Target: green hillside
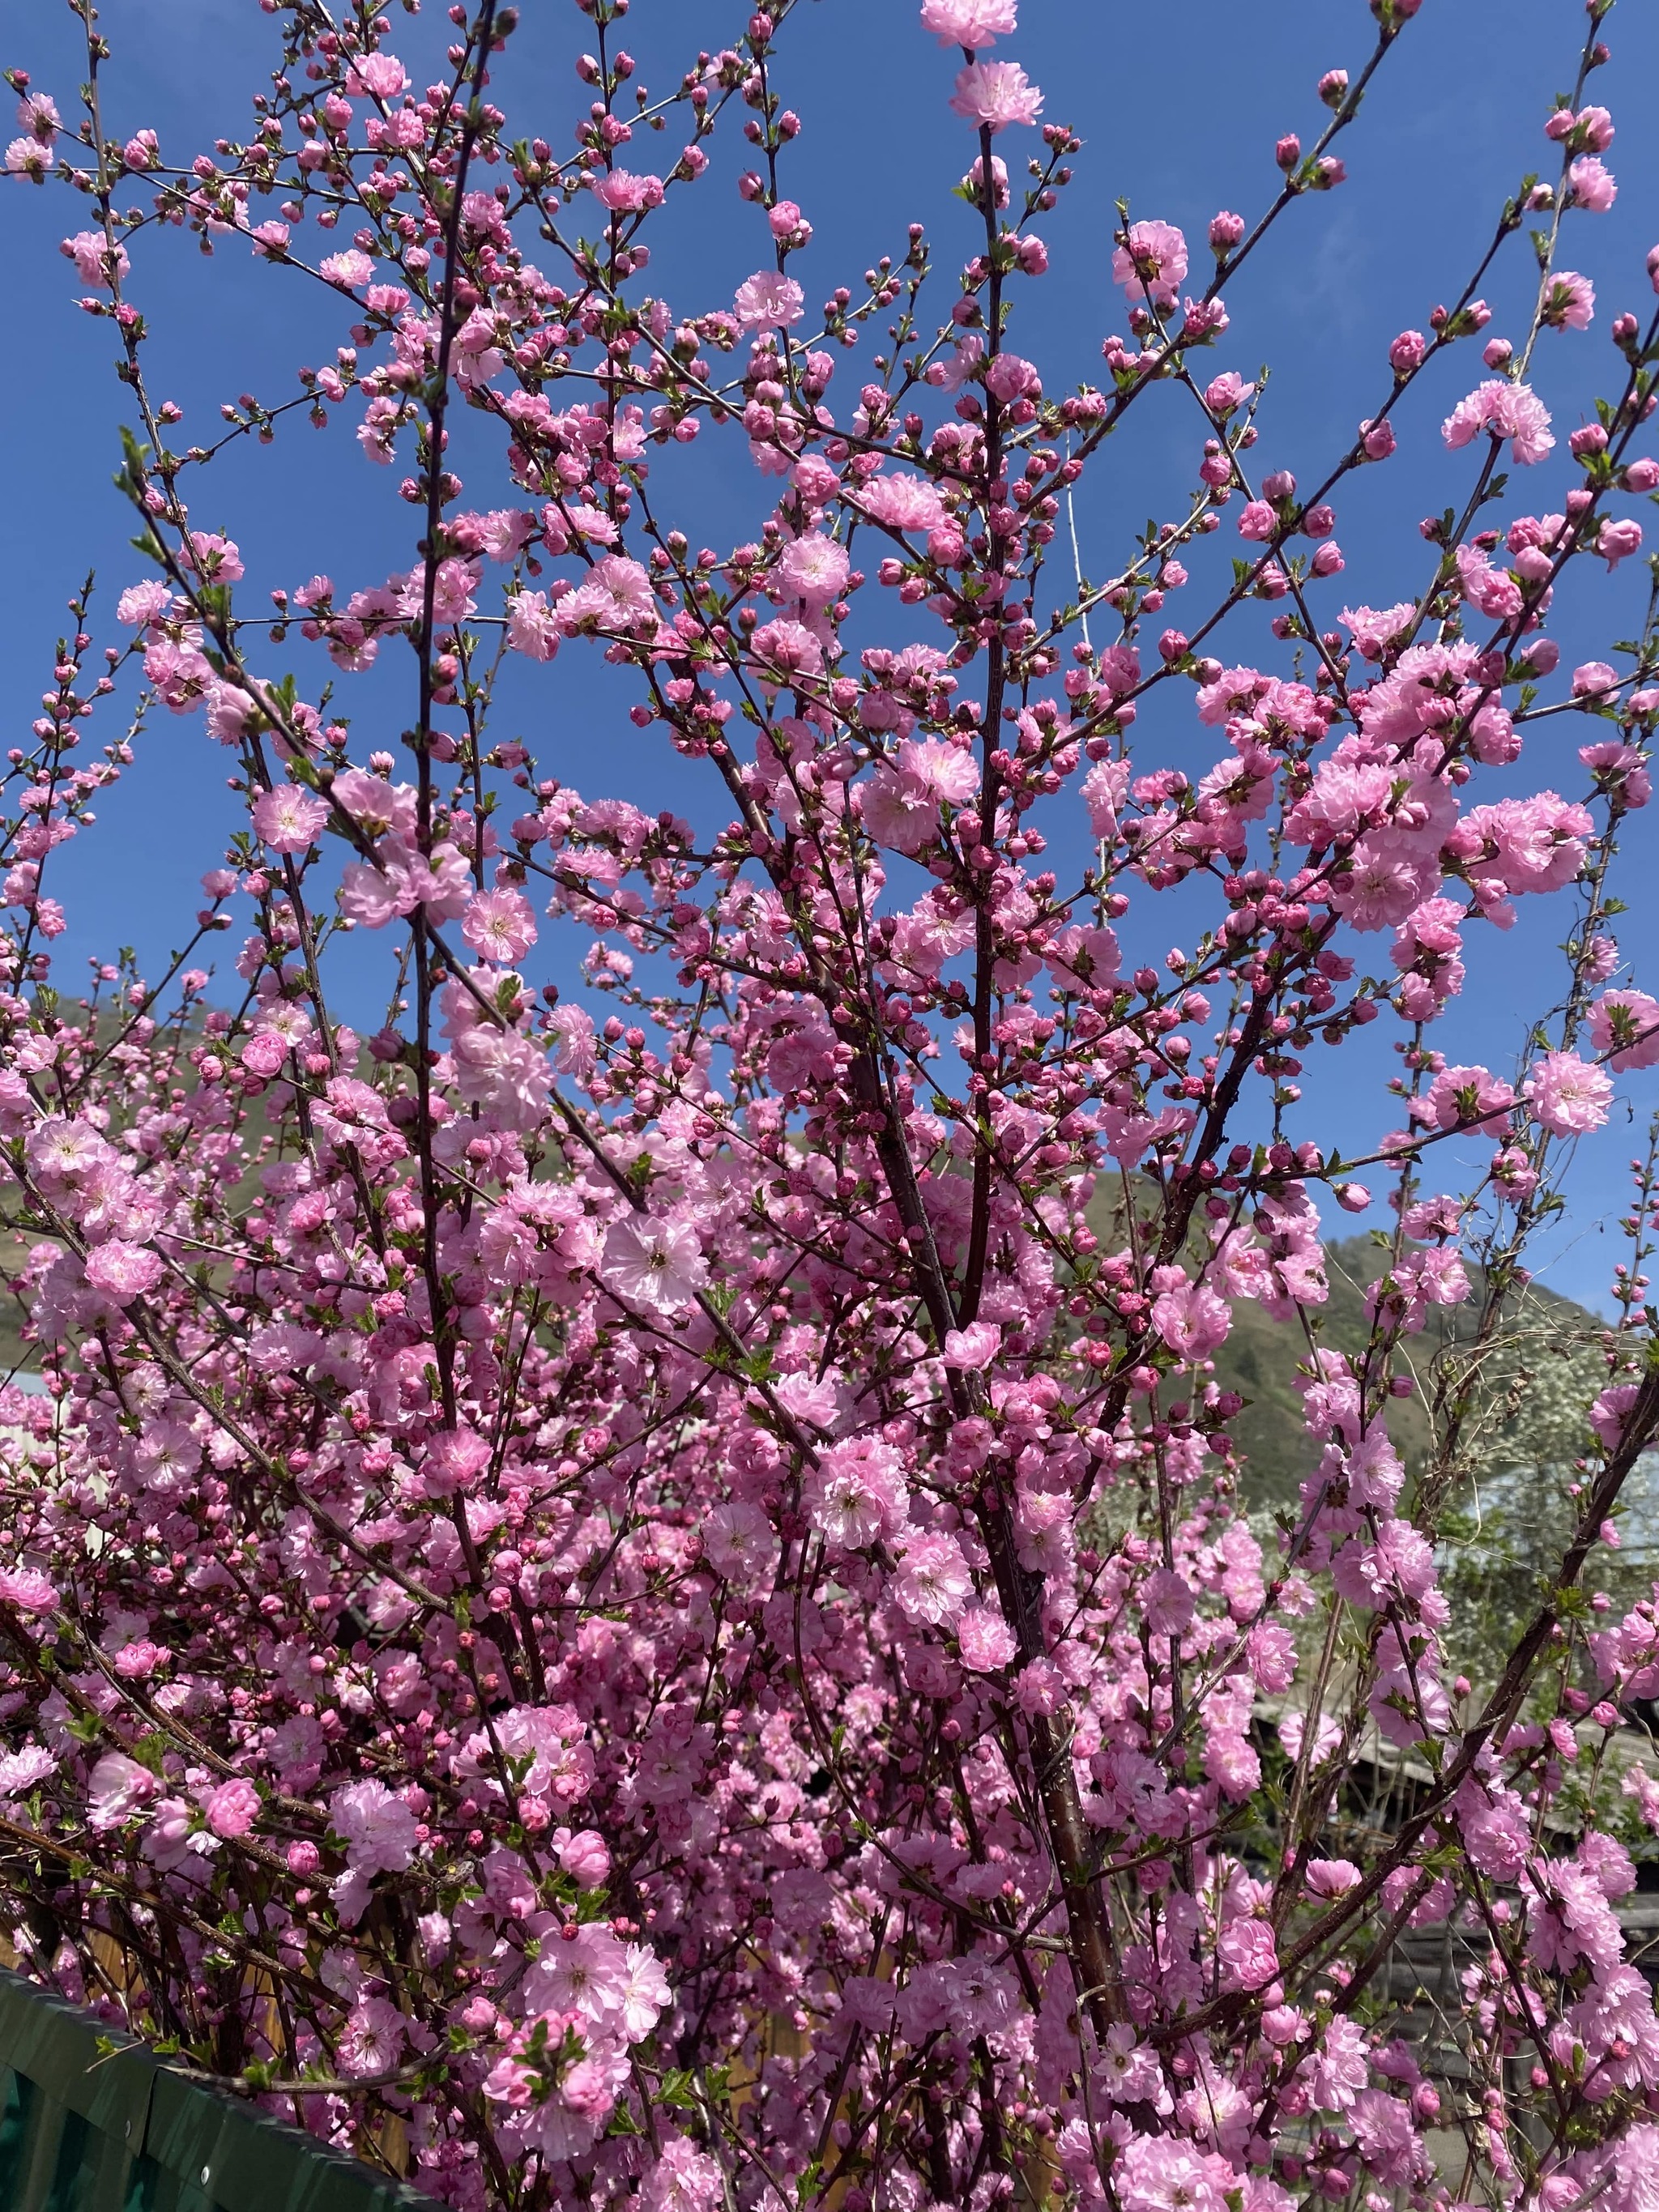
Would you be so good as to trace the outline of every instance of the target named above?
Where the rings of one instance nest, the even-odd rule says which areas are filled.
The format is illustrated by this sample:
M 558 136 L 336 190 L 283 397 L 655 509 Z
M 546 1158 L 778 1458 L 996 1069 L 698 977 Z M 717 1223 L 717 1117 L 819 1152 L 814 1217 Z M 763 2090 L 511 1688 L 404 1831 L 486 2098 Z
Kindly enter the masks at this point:
M 1422 1333 L 1401 1340 L 1395 1366 L 1417 1384 L 1413 1396 L 1391 1401 L 1386 1419 L 1413 1486 L 1432 1470 L 1436 1455 L 1431 1412 L 1437 1384 L 1449 1376 L 1460 1389 L 1474 1375 L 1456 1442 L 1432 1511 L 1443 1588 L 1453 1612 L 1443 1643 L 1473 1680 L 1492 1681 L 1554 1577 L 1578 1520 L 1577 1462 L 1594 1446 L 1587 1409 L 1607 1380 L 1604 1322 L 1577 1304 L 1532 1284 L 1511 1298 L 1475 1370 L 1468 1358 L 1480 1310 L 1482 1282 L 1474 1267 L 1474 1297 L 1462 1308 L 1431 1309 Z M 1297 1369 L 1308 1357 L 1308 1332 L 1300 1317 L 1277 1322 L 1250 1300 L 1234 1304 L 1231 1334 L 1213 1359 L 1216 1382 L 1246 1401 L 1228 1425 L 1242 1456 L 1243 1502 L 1259 1525 L 1294 1514 L 1300 1486 L 1316 1465 L 1325 1440 L 1305 1431 Z M 1659 1452 L 1638 1460 L 1616 1513 L 1620 1547 L 1597 1548 L 1587 1583 L 1623 1610 L 1647 1594 L 1659 1569 Z M 1327 1245 L 1329 1299 L 1306 1316 L 1321 1346 L 1351 1355 L 1362 1353 L 1371 1333 L 1364 1296 L 1385 1264 L 1386 1249 L 1364 1236 Z M 1121 1193 L 1112 1188 L 1091 1206 L 1091 1223 L 1107 1253 L 1124 1245 Z M 1198 1264 L 1206 1248 L 1195 1238 L 1187 1260 Z
M 1247 1498 L 1253 1509 L 1293 1503 L 1299 1486 L 1317 1462 L 1322 1442 L 1305 1433 L 1297 1370 L 1308 1358 L 1310 1327 L 1323 1347 L 1350 1355 L 1362 1353 L 1371 1332 L 1364 1297 L 1384 1265 L 1386 1251 L 1369 1237 L 1358 1236 L 1327 1244 L 1328 1300 L 1302 1320 L 1276 1321 L 1253 1301 L 1235 1303 L 1231 1334 L 1215 1358 L 1215 1380 L 1247 1402 L 1229 1425 L 1244 1463 Z M 1541 1376 L 1567 1357 L 1577 1359 L 1599 1340 L 1603 1327 L 1593 1313 L 1552 1292 L 1532 1285 L 1514 1299 L 1484 1375 L 1465 1441 L 1504 1465 L 1531 1458 L 1537 1444 L 1518 1417 Z M 1475 1296 L 1461 1309 L 1431 1308 L 1422 1333 L 1403 1340 L 1395 1364 L 1418 1384 L 1412 1397 L 1394 1401 L 1388 1412 L 1389 1429 L 1409 1468 L 1420 1470 L 1430 1450 L 1431 1425 L 1426 1407 L 1447 1352 L 1469 1340 L 1480 1309 L 1480 1281 L 1474 1269 Z M 1090 1224 L 1107 1253 L 1125 1243 L 1120 1188 L 1103 1182 L 1089 1210 Z M 1568 1460 L 1583 1449 L 1576 1412 L 1571 1437 L 1551 1438 Z M 1188 1265 L 1200 1264 L 1208 1247 L 1195 1231 Z

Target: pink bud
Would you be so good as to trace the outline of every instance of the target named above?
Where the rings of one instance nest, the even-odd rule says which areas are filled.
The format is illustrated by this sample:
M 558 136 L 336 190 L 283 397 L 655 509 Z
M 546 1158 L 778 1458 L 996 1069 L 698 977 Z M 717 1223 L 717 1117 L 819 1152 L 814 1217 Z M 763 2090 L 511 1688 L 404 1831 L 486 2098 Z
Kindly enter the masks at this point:
M 1288 173 L 1295 167 L 1301 156 L 1301 141 L 1295 134 L 1285 134 L 1277 141 L 1274 151 L 1275 161 L 1281 169 Z
M 1208 228 L 1208 240 L 1212 249 L 1218 253 L 1227 252 L 1238 245 L 1244 234 L 1246 227 L 1243 216 L 1228 210 L 1223 210 L 1212 216 Z M 1650 260 L 1650 272 L 1659 260 L 1659 246 Z M 1659 276 L 1656 276 L 1656 289 L 1659 289 Z
M 1378 462 L 1388 458 L 1396 450 L 1396 440 L 1392 423 L 1386 419 L 1374 422 L 1368 420 L 1360 424 L 1360 438 L 1363 449 L 1368 459 Z
M 1401 332 L 1390 345 L 1389 358 L 1397 375 L 1410 374 L 1420 366 L 1426 355 L 1427 343 L 1422 333 L 1412 328 Z

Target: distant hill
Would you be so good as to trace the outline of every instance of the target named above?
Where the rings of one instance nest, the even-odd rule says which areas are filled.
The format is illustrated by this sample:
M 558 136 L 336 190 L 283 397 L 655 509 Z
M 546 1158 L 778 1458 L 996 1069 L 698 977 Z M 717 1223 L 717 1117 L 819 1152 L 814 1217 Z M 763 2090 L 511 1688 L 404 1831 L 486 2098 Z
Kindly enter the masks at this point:
M 1298 1320 L 1276 1321 L 1252 1301 L 1235 1303 L 1231 1334 L 1215 1357 L 1215 1381 L 1247 1401 L 1229 1425 L 1243 1462 L 1246 1499 L 1253 1508 L 1269 1508 L 1293 1501 L 1300 1485 L 1316 1465 L 1322 1444 L 1305 1431 L 1296 1370 L 1308 1358 L 1308 1336 Z M 1363 1352 L 1371 1330 L 1364 1304 L 1366 1288 L 1381 1273 L 1386 1255 L 1368 1236 L 1356 1236 L 1326 1245 L 1329 1300 L 1309 1313 L 1324 1347 L 1352 1355 Z M 1418 1377 L 1419 1393 L 1391 1403 L 1387 1418 L 1390 1433 L 1409 1468 L 1420 1464 L 1430 1444 L 1430 1425 L 1422 1393 L 1432 1387 L 1432 1369 L 1441 1352 L 1471 1329 L 1476 1304 L 1457 1309 L 1432 1309 L 1421 1334 L 1404 1340 L 1397 1365 Z M 1582 1345 L 1602 1327 L 1595 1316 L 1571 1301 L 1534 1285 L 1516 1303 L 1517 1321 L 1530 1338 Z M 1123 1244 L 1121 1196 L 1104 1182 L 1089 1208 L 1089 1220 L 1105 1252 Z M 1201 1260 L 1205 1247 L 1195 1237 L 1188 1264 Z

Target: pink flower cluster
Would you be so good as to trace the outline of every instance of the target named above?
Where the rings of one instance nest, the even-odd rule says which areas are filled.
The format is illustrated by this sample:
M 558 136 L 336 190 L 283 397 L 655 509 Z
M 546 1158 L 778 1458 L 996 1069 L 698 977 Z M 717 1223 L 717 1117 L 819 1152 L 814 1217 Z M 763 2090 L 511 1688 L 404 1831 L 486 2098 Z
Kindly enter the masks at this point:
M 1644 831 L 1659 676 L 1655 626 L 1561 674 L 1561 578 L 1587 603 L 1642 544 L 1659 329 L 1617 318 L 1608 387 L 1583 390 L 1562 442 L 1506 339 L 1468 396 L 1440 357 L 1491 319 L 1472 285 L 1389 343 L 1335 453 L 1284 466 L 1271 386 L 1219 360 L 1229 314 L 1174 224 L 1138 216 L 1094 250 L 1122 295 L 1095 385 L 1018 337 L 1082 143 L 1012 58 L 1015 0 L 923 0 L 900 66 L 977 140 L 940 240 L 826 288 L 788 76 L 788 9 L 648 92 L 615 39 L 621 0 L 585 0 L 574 136 L 544 139 L 514 12 L 485 4 L 405 64 L 374 11 L 290 11 L 252 142 L 175 161 L 144 131 L 116 152 L 15 71 L 19 185 L 85 158 L 65 252 L 143 424 L 124 477 L 156 573 L 120 592 L 108 647 L 83 596 L 0 794 L 0 1158 L 38 1395 L 0 1389 L 0 1931 L 27 1971 L 454 2206 L 991 2212 L 1288 2212 L 1297 2203 L 1650 2211 L 1659 2187 L 1659 2019 L 1628 1936 L 1659 1794 L 1621 1724 L 1659 1690 L 1659 1597 L 1619 1607 L 1601 1588 L 1625 1483 L 1659 1429 L 1648 1293 L 1659 1170 L 1639 1161 L 1597 1381 L 1575 1407 L 1568 1537 L 1503 1660 L 1473 1660 L 1443 1570 L 1475 1394 L 1568 1163 L 1659 1062 L 1659 1012 L 1613 934 L 1620 849 Z M 355 424 L 304 581 L 267 578 L 263 512 L 230 537 L 149 366 L 152 227 L 234 249 L 340 328 L 295 411 Z M 170 714 L 169 774 L 230 772 L 240 813 L 169 971 L 101 961 L 79 1000 L 61 976 L 62 864 L 147 741 L 91 731 L 143 696 Z M 1446 514 L 1367 556 L 1401 596 L 1328 612 L 1351 484 L 1412 440 L 1449 472 Z M 1317 143 L 1285 133 L 1264 209 L 1208 223 L 1216 266 L 1248 276 L 1257 238 L 1317 221 L 1356 103 L 1329 70 Z M 1522 898 L 1559 923 L 1515 1065 L 1487 1066 L 1454 1026 Z M 1165 522 L 1118 542 L 1109 495 L 1088 511 L 1107 569 L 1053 581 L 1129 411 L 1180 468 Z M 1261 1511 L 1235 1376 L 1283 1335 L 1299 1489 Z M 1559 110 L 1555 216 L 1613 207 L 1607 110 Z M 720 132 L 743 134 L 735 257 L 672 253 Z M 1537 331 L 1589 325 L 1595 293 L 1544 233 Z M 1406 1434 L 1389 1418 L 1439 1339 L 1479 1353 Z M 408 566 L 359 574 L 355 508 L 389 487 Z M 1345 1303 L 1331 1206 L 1382 1222 L 1374 1268 Z M 746 533 L 724 542 L 675 450 L 704 438 Z M 1560 483 L 1549 511 L 1496 516 L 1502 448 Z M 1398 1048 L 1375 1092 L 1326 1055 L 1380 1020 Z M 295 404 L 243 397 L 233 434 L 292 441 Z M 1401 1986 L 1419 1942 L 1453 1960 L 1430 2008 Z M 836 384 L 872 319 L 905 340 Z M 1418 9 L 1378 0 L 1377 69 Z

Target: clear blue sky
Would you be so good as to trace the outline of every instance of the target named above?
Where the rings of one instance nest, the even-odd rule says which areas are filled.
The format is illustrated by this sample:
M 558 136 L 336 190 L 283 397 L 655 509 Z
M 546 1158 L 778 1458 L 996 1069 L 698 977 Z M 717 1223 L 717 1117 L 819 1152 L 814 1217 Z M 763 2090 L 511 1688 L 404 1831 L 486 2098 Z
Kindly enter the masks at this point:
M 1214 365 L 1273 369 L 1256 459 L 1315 479 L 1386 392 L 1388 339 L 1458 292 L 1517 178 L 1554 161 L 1540 128 L 1556 93 L 1570 90 L 1584 16 L 1576 0 L 1426 0 L 1342 146 L 1350 183 L 1297 207 L 1227 299 L 1233 319 Z M 1000 48 L 1045 88 L 1048 116 L 1084 133 L 1076 184 L 1043 228 L 1054 273 L 1021 289 L 1018 347 L 1041 360 L 1051 390 L 1097 374 L 1100 337 L 1124 323 L 1109 272 L 1115 199 L 1183 227 L 1201 266 L 1204 225 L 1220 205 L 1254 216 L 1276 187 L 1272 143 L 1287 129 L 1311 142 L 1324 118 L 1313 88 L 1325 68 L 1362 66 L 1374 29 L 1363 0 L 1280 0 L 1248 11 L 1224 0 L 1024 0 L 1021 32 Z M 84 217 L 70 194 L 12 185 L 6 198 L 14 337 L 1 368 L 10 441 L 4 704 L 20 722 L 35 713 L 70 590 L 95 564 L 105 616 L 138 568 L 124 504 L 111 486 L 123 399 L 108 330 L 76 310 L 79 286 L 56 244 Z M 809 0 L 781 41 L 780 81 L 806 125 L 785 176 L 817 229 L 799 272 L 814 301 L 928 224 L 943 313 L 974 222 L 947 191 L 973 153 L 968 129 L 945 110 L 954 62 L 920 33 L 911 0 Z M 52 868 L 71 915 L 57 980 L 76 988 L 88 953 L 132 942 L 152 967 L 182 938 L 231 815 L 222 756 L 194 718 L 153 720 L 135 773 Z M 134 291 L 153 324 L 152 389 L 185 406 L 181 441 L 210 440 L 222 398 L 291 397 L 297 364 L 327 361 L 349 318 L 295 272 L 255 270 L 235 242 L 210 258 L 177 233 L 140 240 Z M 197 521 L 238 538 L 255 595 L 325 568 L 351 588 L 409 564 L 411 532 L 391 472 L 361 459 L 346 412 L 326 434 L 290 426 L 272 451 L 233 450 L 191 489 Z M 1621 126 L 1609 157 L 1621 194 L 1610 216 L 1571 217 L 1563 260 L 1595 280 L 1599 314 L 1588 335 L 1546 335 L 1534 377 L 1565 434 L 1615 380 L 1606 325 L 1619 307 L 1651 305 L 1642 261 L 1659 234 L 1659 137 L 1644 123 L 1659 75 L 1659 8 L 1624 0 L 1607 27 L 1614 59 L 1592 88 Z M 249 96 L 276 62 L 276 28 L 252 0 L 106 0 L 107 127 L 118 137 L 148 123 L 174 161 L 247 131 Z M 591 655 L 572 651 L 513 686 L 499 734 L 521 729 L 549 772 L 584 790 L 705 812 L 697 779 L 625 720 L 631 693 Z M 1417 520 L 1456 496 L 1473 464 L 1441 452 L 1438 421 L 1484 372 L 1470 345 L 1404 411 L 1401 455 L 1343 495 L 1338 531 L 1350 568 L 1317 604 L 1385 603 L 1416 592 L 1426 572 Z M 1173 394 L 1142 402 L 1079 507 L 1086 573 L 1107 574 L 1142 520 L 1180 514 L 1197 453 L 1191 420 Z M 763 219 L 733 190 L 746 150 L 733 132 L 657 246 L 651 276 L 684 312 L 720 305 L 765 257 Z M 1453 1057 L 1511 1060 L 1566 910 L 1538 903 L 1511 934 L 1471 930 L 1470 982 L 1436 1040 Z M 586 97 L 568 68 L 584 25 L 570 0 L 531 9 L 501 87 L 519 133 L 565 146 Z M 1309 1063 L 1310 1133 L 1352 1149 L 1392 1123 L 1379 1086 L 1391 1067 L 1386 1018 L 1358 1046 Z M 1595 1302 L 1615 1251 L 1599 1224 L 1622 1207 L 1626 1139 L 1613 1133 L 1580 1164 L 1549 1279 Z M 636 0 L 625 29 L 643 81 L 664 91 L 696 52 L 738 36 L 748 8 L 695 0 Z M 0 0 L 0 53 L 71 111 L 82 70 L 72 16 L 43 0 Z M 674 463 L 710 543 L 749 534 L 767 501 L 731 439 L 708 440 Z M 1611 587 L 1566 589 L 1555 624 L 1568 665 L 1630 631 L 1646 577 L 1631 562 Z M 365 752 L 410 719 L 398 655 L 369 679 L 342 679 Z M 1656 818 L 1637 818 L 1626 876 L 1626 950 L 1638 960 L 1653 936 Z M 1544 724 L 1503 789 L 1577 788 L 1578 727 Z M 1169 700 L 1140 724 L 1149 763 L 1201 757 L 1189 708 Z M 1497 330 L 1521 333 L 1530 264 L 1521 240 L 1489 289 Z M 397 48 L 421 77 L 447 30 L 432 0 L 417 25 L 395 15 Z M 344 1011 L 377 1019 L 380 947 L 355 947 Z M 1188 627 L 1205 610 L 1203 578 L 1232 551 L 1229 527 L 1168 614 Z M 1225 656 L 1274 665 L 1261 611 L 1226 632 Z M 1561 471 L 1513 477 L 1510 508 L 1559 505 Z M 681 139 L 677 133 L 630 150 L 634 167 L 667 167 Z M 472 449 L 478 504 L 500 503 L 503 479 Z M 1639 1077 L 1626 1083 L 1643 1122 L 1656 1087 Z M 1077 823 L 1054 837 L 1057 856 L 1081 857 Z M 845 357 L 834 396 L 860 381 L 858 352 Z M 1019 161 L 1033 135 L 1007 132 L 1000 147 Z M 570 949 L 543 945 L 564 979 Z

